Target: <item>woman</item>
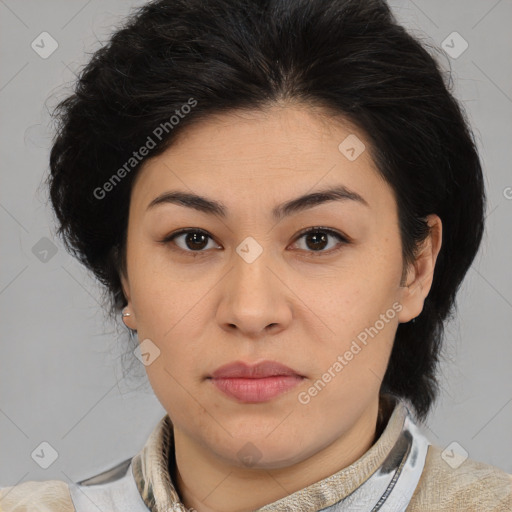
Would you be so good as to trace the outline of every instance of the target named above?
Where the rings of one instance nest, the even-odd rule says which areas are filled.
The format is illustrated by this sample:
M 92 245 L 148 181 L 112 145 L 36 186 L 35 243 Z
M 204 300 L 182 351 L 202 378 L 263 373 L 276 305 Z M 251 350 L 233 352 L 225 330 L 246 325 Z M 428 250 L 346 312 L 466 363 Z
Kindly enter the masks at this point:
M 383 0 L 338 0 L 161 0 L 145 4 L 93 57 L 78 79 L 76 91 L 56 109 L 60 127 L 51 152 L 48 186 L 62 237 L 68 248 L 108 289 L 112 314 L 119 315 L 140 344 L 138 353 L 155 393 L 167 412 L 139 453 L 106 472 L 79 483 L 27 482 L 0 490 L 0 510 L 117 511 L 343 511 L 512 510 L 512 477 L 495 467 L 443 452 L 424 437 L 416 425 L 427 417 L 437 394 L 436 370 L 445 321 L 453 310 L 457 291 L 478 250 L 484 227 L 485 195 L 481 167 L 471 131 L 460 106 L 445 86 L 441 71 L 432 56 L 398 24 Z

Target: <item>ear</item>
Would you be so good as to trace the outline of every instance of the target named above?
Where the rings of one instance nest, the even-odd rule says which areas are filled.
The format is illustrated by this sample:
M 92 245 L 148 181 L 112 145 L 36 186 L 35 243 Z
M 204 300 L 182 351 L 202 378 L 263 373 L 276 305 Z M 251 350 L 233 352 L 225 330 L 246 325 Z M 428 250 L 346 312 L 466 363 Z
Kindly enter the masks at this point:
M 417 257 L 414 263 L 410 265 L 407 275 L 406 284 L 400 291 L 402 309 L 399 314 L 398 317 L 400 323 L 405 323 L 417 317 L 423 309 L 424 301 L 430 291 L 433 280 L 435 265 L 442 243 L 442 224 L 441 220 L 436 214 L 427 215 L 427 221 L 430 228 L 430 233 L 422 245 Z
M 122 317 L 123 321 L 127 327 L 133 330 L 137 330 L 137 326 L 135 314 L 132 303 L 129 282 L 126 276 L 121 272 L 120 277 L 123 293 L 127 300 L 127 306 L 122 311 L 128 313 L 131 315 Z

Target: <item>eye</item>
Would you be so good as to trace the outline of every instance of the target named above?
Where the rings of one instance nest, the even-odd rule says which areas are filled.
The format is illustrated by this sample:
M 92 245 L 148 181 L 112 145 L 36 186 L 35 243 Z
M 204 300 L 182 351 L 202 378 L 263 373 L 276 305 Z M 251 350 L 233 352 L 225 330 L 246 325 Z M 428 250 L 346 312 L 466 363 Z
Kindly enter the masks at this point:
M 313 227 L 301 232 L 296 240 L 304 239 L 306 243 L 306 247 L 305 251 L 311 253 L 307 256 L 318 256 L 323 254 L 335 252 L 341 248 L 340 245 L 351 243 L 349 239 L 336 231 L 329 228 L 319 227 Z M 206 252 L 204 249 L 213 248 L 208 246 L 208 239 L 213 240 L 210 234 L 203 230 L 195 228 L 189 228 L 181 230 L 166 237 L 159 242 L 167 246 L 171 241 L 180 250 L 188 253 L 194 257 Z M 324 250 L 329 244 L 329 238 L 336 238 L 338 241 L 338 246 L 328 251 Z M 181 244 L 174 241 L 180 240 L 182 237 Z
M 160 242 L 167 244 L 172 241 L 182 250 L 186 252 L 192 252 L 197 253 L 204 252 L 202 249 L 209 248 L 207 243 L 208 239 L 213 240 L 207 232 L 199 229 L 190 228 L 182 230 L 170 235 Z M 181 244 L 174 241 L 184 237 Z
M 307 256 L 318 256 L 333 253 L 340 249 L 342 245 L 350 243 L 349 239 L 336 231 L 328 228 L 320 227 L 315 227 L 313 228 L 309 228 L 301 233 L 297 239 L 298 240 L 304 239 L 306 247 L 306 251 L 312 253 Z M 334 250 L 332 244 L 330 250 L 324 250 L 329 244 L 329 237 L 338 239 L 338 244 L 334 244 Z

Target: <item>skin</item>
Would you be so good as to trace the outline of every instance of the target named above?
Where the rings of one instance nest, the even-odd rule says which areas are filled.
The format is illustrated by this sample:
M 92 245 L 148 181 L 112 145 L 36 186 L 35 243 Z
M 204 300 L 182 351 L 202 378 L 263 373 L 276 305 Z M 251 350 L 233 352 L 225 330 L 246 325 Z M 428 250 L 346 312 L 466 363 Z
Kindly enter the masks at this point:
M 392 190 L 376 171 L 365 135 L 342 120 L 334 120 L 309 106 L 286 104 L 260 111 L 214 115 L 187 129 L 166 152 L 145 162 L 132 187 L 127 238 L 127 275 L 121 278 L 130 316 L 123 319 L 128 327 L 137 330 L 139 341 L 150 339 L 161 353 L 146 369 L 152 388 L 173 422 L 177 466 L 176 485 L 184 505 L 200 511 L 240 512 L 252 510 L 291 494 L 346 467 L 362 456 L 375 441 L 380 388 L 398 325 L 419 315 L 431 286 L 436 259 L 441 246 L 442 226 L 438 216 L 428 216 L 431 232 L 414 264 L 407 269 L 407 286 L 401 286 L 402 261 L 397 209 Z M 264 403 L 241 403 L 222 394 L 207 377 L 218 367 L 232 361 L 257 362 L 267 358 L 287 365 L 306 377 L 296 387 Z M 298 402 L 298 394 L 308 390 L 350 346 L 357 335 L 374 324 L 397 301 L 402 308 L 334 378 L 306 404 Z M 275 222 L 269 214 L 276 205 L 328 186 L 341 184 L 363 196 L 369 207 L 352 200 L 326 202 Z M 226 219 L 175 204 L 163 204 L 146 211 L 148 204 L 160 194 L 172 190 L 190 191 L 224 203 L 228 212 Z M 323 245 L 298 232 L 322 225 L 351 238 L 346 245 L 330 234 Z M 352 162 L 337 147 L 350 134 L 355 134 L 368 148 Z M 248 235 L 262 247 L 262 254 L 249 264 L 235 250 Z M 206 230 L 211 238 L 192 240 L 186 234 L 164 244 L 160 240 L 184 227 Z M 251 466 L 237 454 L 244 446 L 254 455 Z

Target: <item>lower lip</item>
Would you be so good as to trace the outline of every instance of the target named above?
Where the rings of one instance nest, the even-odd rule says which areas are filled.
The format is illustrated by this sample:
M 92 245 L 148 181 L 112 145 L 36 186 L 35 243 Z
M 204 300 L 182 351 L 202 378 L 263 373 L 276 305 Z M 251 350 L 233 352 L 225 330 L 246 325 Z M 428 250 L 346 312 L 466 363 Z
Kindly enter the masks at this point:
M 262 402 L 267 401 L 289 390 L 297 385 L 303 380 L 303 377 L 297 376 L 286 376 L 282 375 L 263 378 L 221 378 L 211 379 L 214 385 L 222 392 L 231 397 L 244 402 Z

